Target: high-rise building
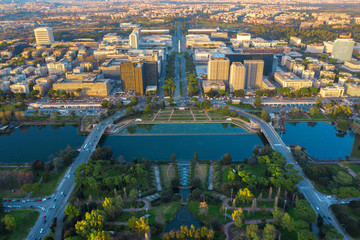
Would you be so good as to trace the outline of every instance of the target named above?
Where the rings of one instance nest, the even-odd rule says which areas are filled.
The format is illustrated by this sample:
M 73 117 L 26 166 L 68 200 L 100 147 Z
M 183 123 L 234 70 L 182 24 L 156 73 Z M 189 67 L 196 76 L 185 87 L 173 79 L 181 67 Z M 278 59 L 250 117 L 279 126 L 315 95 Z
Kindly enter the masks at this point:
M 228 81 L 229 79 L 229 70 L 230 62 L 228 58 L 223 57 L 219 57 L 211 56 L 208 63 L 208 80 L 215 81 Z
M 336 39 L 334 42 L 332 51 L 331 56 L 331 57 L 340 61 L 348 61 L 351 59 L 355 43 L 355 41 L 351 39 Z
M 133 32 L 132 32 L 129 37 L 130 47 L 131 48 L 135 49 L 139 49 L 139 37 L 137 33 Z
M 144 95 L 146 87 L 146 82 L 144 82 L 144 66 L 142 61 L 134 61 L 130 62 L 125 62 L 121 63 L 120 67 L 120 71 L 122 83 L 122 86 L 123 90 L 134 90 L 136 95 Z
M 48 27 L 44 27 L 42 28 L 38 28 L 34 29 L 35 37 L 37 46 L 38 45 L 49 45 L 53 43 L 54 43 L 54 38 L 52 28 Z
M 264 61 L 262 60 L 244 60 L 244 65 L 246 70 L 245 73 L 245 88 L 248 89 L 254 89 L 261 88 L 263 75 L 264 69 Z
M 234 92 L 235 90 L 244 89 L 245 87 L 245 68 L 243 64 L 239 62 L 233 62 L 230 68 L 230 77 L 229 84 L 230 92 Z
M 132 32 L 129 37 L 130 47 L 134 49 L 139 49 L 139 46 L 141 38 L 141 29 L 139 28 L 135 28 Z
M 264 62 L 264 75 L 266 76 L 270 74 L 273 70 L 274 54 L 270 53 L 233 53 L 229 54 L 225 54 L 225 57 L 229 59 L 230 60 L 230 64 L 233 62 L 240 62 L 244 64 L 244 60 L 263 60 Z

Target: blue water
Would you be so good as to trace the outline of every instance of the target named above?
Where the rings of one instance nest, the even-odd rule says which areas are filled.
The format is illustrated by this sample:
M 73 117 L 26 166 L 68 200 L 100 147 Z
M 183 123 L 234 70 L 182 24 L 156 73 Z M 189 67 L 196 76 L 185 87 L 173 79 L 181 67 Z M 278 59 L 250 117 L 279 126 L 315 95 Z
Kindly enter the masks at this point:
M 295 145 L 299 145 L 306 148 L 307 153 L 311 155 L 314 159 L 325 160 L 345 159 L 345 156 L 357 157 L 359 154 L 359 149 L 358 142 L 359 135 L 352 131 L 343 132 L 338 130 L 332 125 L 326 122 L 313 122 L 309 123 L 305 122 L 297 123 L 285 122 L 286 129 L 286 133 L 279 134 L 282 138 L 286 145 L 294 144 Z
M 241 127 L 234 124 L 228 123 L 198 123 L 196 124 L 190 123 L 170 124 L 134 124 L 124 129 L 119 132 L 120 135 L 137 135 L 135 134 L 144 135 L 150 134 L 153 135 L 165 135 L 169 134 L 174 135 L 200 135 L 233 134 L 251 134 Z
M 115 158 L 127 161 L 131 161 L 134 157 L 139 158 L 143 157 L 153 161 L 160 160 L 170 160 L 171 155 L 175 154 L 177 160 L 187 162 L 192 159 L 195 152 L 197 152 L 199 160 L 219 160 L 225 153 L 229 153 L 235 160 L 240 161 L 250 157 L 256 145 L 263 146 L 262 142 L 258 135 L 254 134 L 250 134 L 240 127 L 232 127 L 228 124 L 214 123 L 216 124 L 179 124 L 179 126 L 172 124 L 163 124 L 155 125 L 148 131 L 135 125 L 136 132 L 130 136 L 128 134 L 121 136 L 118 135 L 105 137 L 102 146 L 108 146 L 112 147 Z M 193 135 L 185 135 L 190 132 Z M 149 135 L 155 133 L 156 136 Z M 202 127 L 206 127 L 205 131 Z M 156 134 L 164 134 L 162 136 Z
M 69 145 L 76 148 L 82 145 L 85 140 L 86 136 L 80 135 L 78 133 L 78 128 L 70 125 L 64 126 L 24 126 L 16 129 L 14 133 L 7 135 L 6 134 L 0 135 L 0 163 L 32 163 L 34 160 L 49 161 L 52 155 L 54 157 L 56 153 L 65 148 Z
M 200 222 L 195 220 L 192 214 L 183 206 L 181 206 L 179 211 L 176 216 L 174 220 L 170 221 L 166 226 L 166 231 L 164 232 L 168 232 L 172 230 L 176 231 L 176 230 L 180 229 L 181 226 L 185 226 L 185 225 L 189 227 L 194 224 L 195 228 L 199 228 L 200 226 Z

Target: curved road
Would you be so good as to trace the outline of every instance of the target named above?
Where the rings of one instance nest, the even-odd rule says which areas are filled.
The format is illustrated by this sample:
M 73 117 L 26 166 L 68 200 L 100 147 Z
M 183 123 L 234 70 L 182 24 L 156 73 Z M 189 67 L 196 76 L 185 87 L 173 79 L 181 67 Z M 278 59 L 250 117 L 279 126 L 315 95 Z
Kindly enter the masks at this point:
M 275 130 L 272 126 L 253 115 L 246 112 L 240 110 L 234 107 L 228 106 L 230 110 L 235 111 L 240 114 L 259 124 L 263 132 L 270 144 L 274 150 L 281 153 L 286 159 L 287 163 L 294 165 L 294 169 L 299 170 L 299 174 L 304 179 L 297 184 L 299 190 L 305 197 L 309 202 L 315 211 L 323 217 L 325 223 L 331 223 L 337 230 L 340 233 L 344 236 L 344 239 L 351 240 L 352 238 L 345 232 L 336 219 L 329 207 L 338 201 L 334 197 L 325 195 L 317 191 L 306 176 L 303 173 L 301 168 L 294 159 L 290 150 L 284 143 Z M 221 107 L 225 106 L 225 104 L 217 104 Z

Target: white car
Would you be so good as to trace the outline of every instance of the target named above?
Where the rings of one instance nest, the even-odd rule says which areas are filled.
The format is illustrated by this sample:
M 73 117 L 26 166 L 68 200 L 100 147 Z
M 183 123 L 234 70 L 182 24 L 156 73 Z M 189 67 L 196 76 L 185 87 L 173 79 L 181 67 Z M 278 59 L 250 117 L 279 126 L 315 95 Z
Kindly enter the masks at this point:
M 44 233 L 43 232 L 43 228 L 40 229 L 40 234 Z

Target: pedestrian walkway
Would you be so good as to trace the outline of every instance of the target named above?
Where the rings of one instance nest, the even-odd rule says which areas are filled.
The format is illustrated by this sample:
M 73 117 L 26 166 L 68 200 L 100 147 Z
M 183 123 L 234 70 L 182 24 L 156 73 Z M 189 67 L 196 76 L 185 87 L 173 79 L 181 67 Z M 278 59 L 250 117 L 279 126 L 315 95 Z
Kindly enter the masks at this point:
M 209 120 L 209 121 L 213 121 L 212 120 L 208 114 L 208 113 L 205 109 L 204 112 L 205 114 Z
M 168 119 L 168 121 L 170 121 L 172 116 L 174 112 L 174 108 L 173 108 L 171 113 Z
M 209 171 L 208 184 L 208 190 L 212 191 L 213 189 L 213 163 L 211 163 L 209 167 Z
M 161 111 L 161 107 L 159 110 L 152 120 L 153 122 L 160 113 Z
M 160 175 L 158 166 L 154 166 L 154 171 L 157 187 L 157 191 L 162 191 L 162 188 L 160 179 Z
M 192 116 L 194 121 L 196 121 L 195 117 L 192 111 L 191 106 L 190 108 L 190 112 Z
M 339 162 L 338 165 L 341 166 L 341 167 L 346 169 L 350 175 L 354 177 L 355 179 L 357 175 L 353 170 L 352 170 L 348 167 L 343 165 L 343 163 L 341 162 Z

